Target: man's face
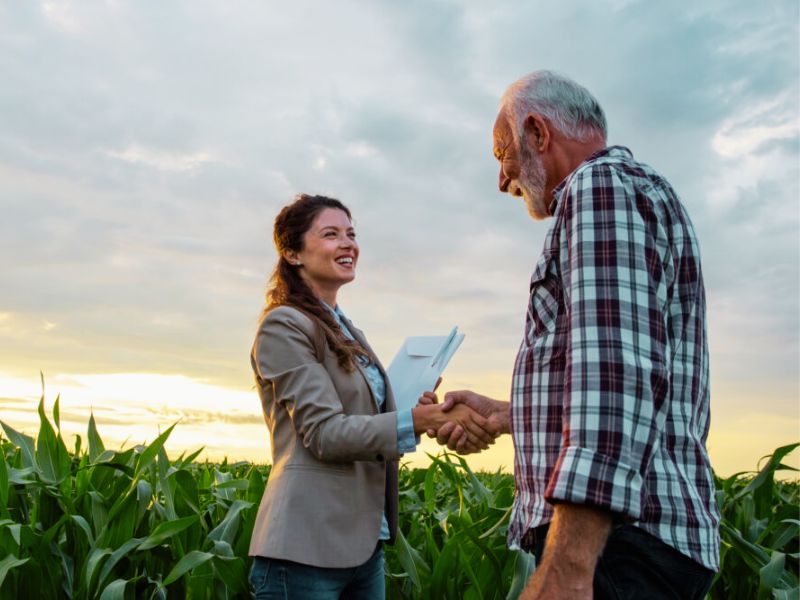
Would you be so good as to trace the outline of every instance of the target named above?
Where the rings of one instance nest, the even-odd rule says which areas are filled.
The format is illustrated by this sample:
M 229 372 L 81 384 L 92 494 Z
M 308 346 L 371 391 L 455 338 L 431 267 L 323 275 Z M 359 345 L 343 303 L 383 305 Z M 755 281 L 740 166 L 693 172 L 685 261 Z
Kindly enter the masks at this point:
M 509 193 L 513 196 L 524 198 L 530 216 L 535 220 L 541 220 L 550 216 L 545 196 L 546 173 L 541 159 L 535 151 L 529 150 L 526 146 L 515 141 L 511 127 L 505 114 L 501 111 L 496 120 L 493 131 L 494 155 L 500 163 L 500 168 L 498 185 L 501 192 Z

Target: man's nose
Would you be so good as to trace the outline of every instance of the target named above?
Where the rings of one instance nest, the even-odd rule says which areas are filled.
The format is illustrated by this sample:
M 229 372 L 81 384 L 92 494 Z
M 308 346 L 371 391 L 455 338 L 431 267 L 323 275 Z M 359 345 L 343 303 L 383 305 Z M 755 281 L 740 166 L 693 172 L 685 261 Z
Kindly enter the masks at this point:
M 508 177 L 501 166 L 499 173 L 499 177 L 498 186 L 500 191 L 504 193 L 508 193 L 508 188 L 511 181 L 511 178 Z

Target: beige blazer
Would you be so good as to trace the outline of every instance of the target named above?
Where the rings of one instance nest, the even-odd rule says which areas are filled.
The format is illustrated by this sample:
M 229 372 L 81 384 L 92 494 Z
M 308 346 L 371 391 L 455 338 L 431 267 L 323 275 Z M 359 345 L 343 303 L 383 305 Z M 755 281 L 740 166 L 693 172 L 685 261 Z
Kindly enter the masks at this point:
M 372 555 L 378 540 L 382 516 L 385 508 L 393 543 L 396 531 L 398 495 L 397 482 L 397 436 L 395 403 L 387 378 L 385 411 L 381 414 L 362 368 L 349 374 L 341 368 L 334 353 L 328 348 L 322 331 L 308 315 L 294 308 L 282 306 L 269 311 L 262 320 L 253 347 L 251 360 L 271 441 L 273 465 L 257 516 L 249 550 L 249 555 L 283 559 L 321 567 L 343 568 L 361 565 Z M 383 370 L 361 331 L 346 322 L 353 335 Z

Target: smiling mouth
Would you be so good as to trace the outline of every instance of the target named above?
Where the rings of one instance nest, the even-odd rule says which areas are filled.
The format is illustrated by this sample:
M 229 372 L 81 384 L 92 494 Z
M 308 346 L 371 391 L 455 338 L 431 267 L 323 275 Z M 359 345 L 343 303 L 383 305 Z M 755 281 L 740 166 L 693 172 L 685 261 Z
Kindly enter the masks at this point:
M 336 263 L 345 266 L 352 266 L 353 264 L 353 258 L 351 257 L 343 257 L 335 260 Z

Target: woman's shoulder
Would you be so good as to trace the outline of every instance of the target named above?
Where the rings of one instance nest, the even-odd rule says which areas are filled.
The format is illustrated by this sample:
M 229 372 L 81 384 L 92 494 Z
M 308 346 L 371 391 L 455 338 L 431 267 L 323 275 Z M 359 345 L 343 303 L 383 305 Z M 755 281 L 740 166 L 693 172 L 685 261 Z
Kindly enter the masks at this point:
M 291 306 L 281 305 L 269 309 L 262 317 L 254 342 L 254 352 L 261 351 L 268 351 L 282 353 L 286 352 L 287 348 L 293 346 L 312 347 L 317 356 L 323 356 L 325 347 L 324 334 L 314 318 L 300 309 Z
M 312 318 L 305 312 L 297 308 L 286 305 L 282 305 L 269 308 L 262 318 L 259 330 L 263 332 L 275 326 L 288 326 L 299 329 L 311 335 L 316 329 L 316 324 Z

